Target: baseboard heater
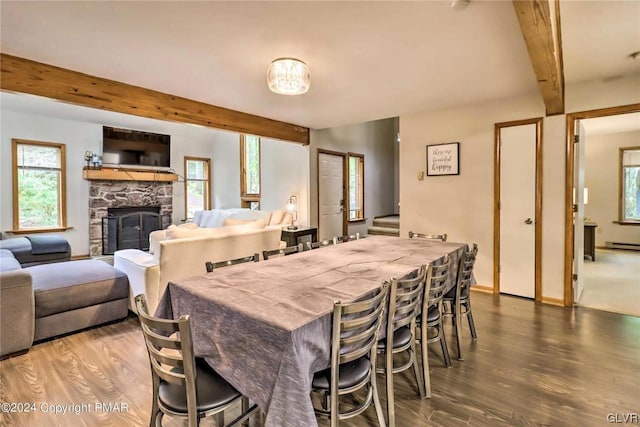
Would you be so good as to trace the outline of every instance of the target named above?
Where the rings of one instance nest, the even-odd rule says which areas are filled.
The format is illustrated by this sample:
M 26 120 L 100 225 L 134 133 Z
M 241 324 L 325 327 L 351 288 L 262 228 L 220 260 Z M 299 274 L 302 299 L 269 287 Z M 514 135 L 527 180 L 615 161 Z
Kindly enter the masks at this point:
M 612 249 L 622 249 L 640 251 L 640 244 L 636 243 L 611 242 L 606 242 L 606 247 Z

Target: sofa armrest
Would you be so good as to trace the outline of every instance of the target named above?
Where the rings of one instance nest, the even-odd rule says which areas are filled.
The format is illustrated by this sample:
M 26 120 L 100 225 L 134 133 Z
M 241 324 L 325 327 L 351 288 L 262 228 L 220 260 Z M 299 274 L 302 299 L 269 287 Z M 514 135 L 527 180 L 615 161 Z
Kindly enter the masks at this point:
M 0 276 L 0 357 L 31 348 L 33 342 L 35 327 L 35 310 L 34 297 L 31 274 L 25 270 L 4 271 Z
M 159 282 L 159 265 L 156 258 L 145 252 L 135 249 L 118 250 L 114 254 L 114 267 L 126 274 L 129 280 L 130 290 L 129 310 L 136 312 L 135 305 L 135 296 L 139 294 L 144 294 L 150 304 L 157 305 L 157 297 Z

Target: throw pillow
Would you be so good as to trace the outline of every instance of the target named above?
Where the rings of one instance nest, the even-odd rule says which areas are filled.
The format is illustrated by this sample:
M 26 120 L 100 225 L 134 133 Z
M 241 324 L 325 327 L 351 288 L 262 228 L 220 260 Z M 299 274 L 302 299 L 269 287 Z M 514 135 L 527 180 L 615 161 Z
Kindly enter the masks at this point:
M 282 210 L 278 209 L 272 211 L 270 221 L 269 220 L 269 225 L 279 225 L 283 219 L 284 213 Z

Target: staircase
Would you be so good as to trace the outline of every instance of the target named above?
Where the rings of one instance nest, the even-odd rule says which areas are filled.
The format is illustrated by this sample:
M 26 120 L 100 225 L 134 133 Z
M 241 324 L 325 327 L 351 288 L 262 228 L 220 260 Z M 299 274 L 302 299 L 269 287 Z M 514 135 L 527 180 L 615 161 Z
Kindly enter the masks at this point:
M 399 237 L 399 215 L 391 215 L 389 216 L 379 217 L 374 219 L 372 227 L 368 227 L 368 235 L 382 235 Z

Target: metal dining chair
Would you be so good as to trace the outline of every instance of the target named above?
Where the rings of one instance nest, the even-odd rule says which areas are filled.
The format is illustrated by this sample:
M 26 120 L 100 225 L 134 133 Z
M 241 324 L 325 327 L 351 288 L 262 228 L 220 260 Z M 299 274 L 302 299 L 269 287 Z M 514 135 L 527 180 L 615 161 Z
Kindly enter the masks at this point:
M 335 237 L 331 239 L 326 239 L 321 241 L 313 242 L 305 242 L 305 250 L 317 249 L 320 248 L 332 245 L 336 243 L 336 239 Z
M 458 270 L 456 287 L 445 294 L 442 301 L 443 315 L 447 317 L 452 317 L 452 321 L 456 340 L 458 360 L 463 360 L 461 352 L 461 348 L 460 341 L 462 333 L 462 328 L 461 324 L 463 314 L 467 318 L 472 339 L 476 340 L 477 336 L 471 308 L 470 297 L 470 288 L 473 278 L 473 270 L 478 251 L 477 244 L 474 243 L 471 249 L 464 252 L 460 260 Z
M 265 261 L 271 257 L 281 256 L 285 256 L 297 253 L 303 251 L 303 244 L 301 243 L 295 246 L 291 246 L 280 249 L 268 250 L 264 250 L 262 253 Z
M 425 397 L 431 398 L 431 388 L 429 371 L 428 352 L 428 343 L 440 342 L 445 366 L 447 367 L 451 366 L 450 358 L 443 329 L 441 309 L 442 301 L 446 288 L 451 262 L 449 255 L 446 255 L 442 264 L 438 265 L 430 263 L 428 267 L 423 295 L 421 315 L 417 319 L 417 324 L 420 329 L 421 353 L 422 360 Z M 428 329 L 436 329 L 437 334 L 430 338 L 428 336 Z
M 376 369 L 378 373 L 386 374 L 387 406 L 388 425 L 391 427 L 395 426 L 394 374 L 402 372 L 412 367 L 421 398 L 425 397 L 424 384 L 421 377 L 416 350 L 416 320 L 421 306 L 426 274 L 426 265 L 419 268 L 416 277 L 407 279 L 393 279 L 390 286 L 386 318 L 386 337 L 378 341 L 377 352 L 384 355 L 384 367 Z M 394 366 L 394 355 L 408 352 L 408 360 L 400 366 Z
M 386 283 L 367 300 L 343 304 L 338 301 L 334 303 L 332 319 L 331 346 L 331 363 L 330 367 L 315 374 L 312 381 L 312 392 L 322 393 L 322 407 L 314 406 L 316 415 L 329 417 L 331 427 L 336 427 L 339 421 L 357 416 L 363 412 L 373 403 L 380 427 L 386 426 L 378 393 L 375 371 L 376 359 L 375 347 L 378 340 L 378 334 L 388 291 L 388 284 Z M 366 397 L 356 401 L 362 394 L 352 395 L 355 406 L 344 412 L 340 411 L 339 401 L 341 396 L 353 394 L 366 387 Z
M 438 240 L 444 242 L 448 241 L 447 240 L 447 235 L 446 233 L 440 234 L 430 234 L 416 233 L 412 231 L 408 231 L 408 237 L 411 239 L 416 238 L 432 240 Z
M 208 273 L 212 272 L 214 269 L 243 263 L 250 262 L 259 262 L 259 253 L 254 253 L 256 254 L 246 257 L 244 257 L 231 260 L 216 262 L 217 263 L 209 262 L 205 262 L 206 270 Z
M 179 320 L 167 320 L 154 317 L 149 314 L 144 294 L 134 297 L 151 367 L 153 390 L 153 396 L 150 426 L 161 426 L 163 416 L 167 414 L 187 419 L 189 427 L 198 426 L 201 418 L 214 415 L 217 426 L 238 426 L 259 410 L 256 404 L 249 406 L 249 401 L 201 358 L 194 356 L 192 337 L 189 316 L 181 316 Z M 236 404 L 240 404 L 243 412 L 229 424 L 224 424 L 224 411 Z

